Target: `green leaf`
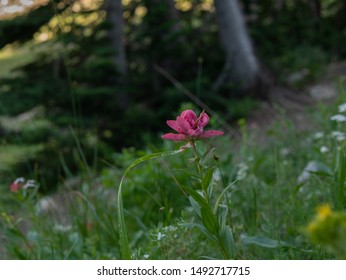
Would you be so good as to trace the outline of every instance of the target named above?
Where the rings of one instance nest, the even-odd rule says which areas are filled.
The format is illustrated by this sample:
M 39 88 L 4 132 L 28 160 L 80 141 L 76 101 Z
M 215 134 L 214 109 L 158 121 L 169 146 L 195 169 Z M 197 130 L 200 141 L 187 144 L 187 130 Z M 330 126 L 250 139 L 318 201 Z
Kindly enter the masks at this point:
M 200 163 L 202 164 L 206 161 L 210 159 L 213 154 L 213 153 L 215 150 L 215 148 L 213 147 L 209 149 L 201 156 Z
M 319 175 L 320 176 L 329 177 L 333 175 L 333 173 L 329 167 L 323 163 L 316 161 L 310 161 L 305 167 L 299 176 L 297 180 L 298 185 L 299 184 L 304 183 L 309 180 L 309 179 L 311 176 L 311 174 Z
M 228 211 L 228 207 L 226 205 L 220 204 L 218 211 L 218 218 L 220 227 L 219 234 L 222 235 L 225 233 L 227 218 Z
M 219 230 L 219 226 L 218 222 L 216 218 L 212 212 L 209 207 L 202 207 L 201 210 L 202 222 L 205 227 L 211 234 L 218 235 Z
M 131 259 L 131 254 L 129 241 L 125 223 L 123 203 L 122 196 L 123 181 L 131 169 L 137 165 L 145 161 L 177 154 L 184 151 L 183 149 L 179 150 L 163 152 L 160 152 L 148 155 L 143 156 L 134 161 L 125 171 L 122 177 L 119 185 L 117 198 L 118 208 L 118 217 L 119 235 L 119 239 L 122 259 L 128 260 Z
M 217 211 L 223 197 L 229 189 L 233 186 L 234 186 L 234 185 L 236 181 L 233 182 L 224 189 L 218 197 L 215 204 L 213 212 L 215 214 Z
M 297 249 L 295 246 L 285 241 L 275 240 L 270 238 L 259 236 L 247 236 L 246 234 L 242 234 L 241 237 L 242 242 L 246 245 L 252 244 L 255 245 L 262 247 L 269 248 L 277 248 L 282 247 L 293 248 Z
M 235 247 L 234 238 L 231 230 L 229 226 L 226 226 L 224 238 L 223 237 L 225 247 L 227 251 L 231 258 L 233 258 L 235 254 Z
M 207 229 L 202 225 L 195 223 L 183 223 L 179 225 L 182 226 L 193 228 L 197 228 L 211 241 L 213 245 L 217 247 L 218 245 L 218 241 L 216 237 L 207 231 Z
M 195 201 L 197 200 L 194 200 L 192 196 L 189 196 L 190 203 L 193 208 L 199 217 L 201 217 L 201 212 L 200 208 L 201 209 L 200 205 Z
M 202 180 L 202 181 L 201 185 L 203 190 L 207 190 L 209 186 L 212 179 L 213 174 L 214 170 L 215 167 L 211 168 L 209 168 L 206 173 Z
M 181 188 L 195 200 L 200 206 L 201 207 L 209 207 L 207 202 L 203 196 L 198 193 L 198 192 L 191 188 L 186 186 L 181 185 Z

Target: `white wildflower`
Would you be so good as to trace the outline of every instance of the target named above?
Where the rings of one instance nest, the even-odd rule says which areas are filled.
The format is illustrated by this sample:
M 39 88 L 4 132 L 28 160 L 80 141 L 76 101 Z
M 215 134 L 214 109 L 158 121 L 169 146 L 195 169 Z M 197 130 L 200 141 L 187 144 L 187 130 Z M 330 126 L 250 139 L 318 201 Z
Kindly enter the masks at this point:
M 16 178 L 14 182 L 15 184 L 24 183 L 25 182 L 25 178 L 23 177 L 18 177 L 20 178 Z
M 346 138 L 344 133 L 339 131 L 333 131 L 332 133 L 332 137 L 336 139 L 338 141 L 342 141 L 346 139 L 344 138 Z
M 149 258 L 149 254 L 144 254 L 143 257 L 144 259 L 148 259 Z
M 170 225 L 163 228 L 163 230 L 167 232 L 168 230 L 168 232 L 172 232 L 177 230 L 177 227 Z
M 159 241 L 165 237 L 166 235 L 167 234 L 162 234 L 160 231 L 157 235 L 157 240 Z
M 313 138 L 317 140 L 318 139 L 320 139 L 324 137 L 324 133 L 322 132 L 316 132 L 313 136 Z
M 55 224 L 54 226 L 54 230 L 57 232 L 61 232 L 62 233 L 67 232 L 71 230 L 72 230 L 72 226 L 70 225 Z
M 346 122 L 346 118 L 345 116 L 341 114 L 339 114 L 332 116 L 330 119 L 330 120 L 338 122 Z
M 236 176 L 237 180 L 243 180 L 247 175 L 249 167 L 246 163 L 243 162 L 239 164 L 238 167 L 237 175 Z
M 290 154 L 291 150 L 288 148 L 283 148 L 283 150 L 282 148 L 280 152 L 281 156 L 283 156 L 284 157 Z
M 36 183 L 35 180 L 28 180 L 24 186 L 23 185 L 23 189 L 34 188 L 36 187 Z
M 346 112 L 346 103 L 342 103 L 344 104 L 340 104 L 338 107 L 338 112 L 341 113 Z
M 213 172 L 212 181 L 216 182 L 220 182 L 221 180 L 221 174 L 219 169 L 217 169 Z
M 329 148 L 325 146 L 321 146 L 323 147 L 320 147 L 320 151 L 321 153 L 325 153 L 329 152 Z

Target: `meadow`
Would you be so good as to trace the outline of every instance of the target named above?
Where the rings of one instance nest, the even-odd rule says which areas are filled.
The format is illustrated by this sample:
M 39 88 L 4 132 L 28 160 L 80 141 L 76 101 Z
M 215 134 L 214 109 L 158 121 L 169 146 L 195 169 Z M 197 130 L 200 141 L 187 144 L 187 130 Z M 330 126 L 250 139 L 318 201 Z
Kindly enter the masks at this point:
M 49 195 L 40 195 L 40 181 L 27 183 L 30 178 L 26 178 L 21 186 L 11 192 L 8 185 L 1 185 L 1 258 L 28 259 L 216 259 L 224 258 L 241 259 L 332 259 L 345 257 L 345 189 L 346 167 L 345 134 L 345 88 L 340 87 L 338 99 L 331 103 L 320 103 L 306 110 L 310 129 L 299 130 L 285 114 L 265 131 L 265 141 L 256 141 L 256 134 L 246 120 L 239 121 L 238 136 L 224 135 L 208 139 L 192 141 L 197 146 L 180 148 L 185 144 L 162 139 L 162 144 L 157 146 L 148 145 L 144 150 L 129 148 L 112 155 L 112 161 L 103 163 L 104 167 L 101 172 L 94 171 L 83 155 L 83 150 L 79 149 L 80 170 L 78 178 L 69 177 L 56 193 Z M 170 132 L 170 128 L 163 121 L 162 132 Z M 209 204 L 213 211 L 205 210 Z
M 345 1 L 337 0 L 307 1 L 132 0 L 101 0 L 97 1 L 35 0 L 21 12 L 0 15 L 0 259 L 59 260 L 114 259 L 159 260 L 201 259 L 270 260 L 346 259 L 346 102 Z M 0 11 L 14 6 L 19 1 L 0 1 Z

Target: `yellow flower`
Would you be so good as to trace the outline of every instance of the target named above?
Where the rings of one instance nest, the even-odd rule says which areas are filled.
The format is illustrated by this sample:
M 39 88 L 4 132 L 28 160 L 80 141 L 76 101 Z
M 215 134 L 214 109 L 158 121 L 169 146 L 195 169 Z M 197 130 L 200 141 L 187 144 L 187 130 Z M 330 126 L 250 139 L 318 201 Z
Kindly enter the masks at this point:
M 323 219 L 324 219 L 332 213 L 332 212 L 331 208 L 329 204 L 326 204 L 322 205 L 317 208 L 318 218 Z

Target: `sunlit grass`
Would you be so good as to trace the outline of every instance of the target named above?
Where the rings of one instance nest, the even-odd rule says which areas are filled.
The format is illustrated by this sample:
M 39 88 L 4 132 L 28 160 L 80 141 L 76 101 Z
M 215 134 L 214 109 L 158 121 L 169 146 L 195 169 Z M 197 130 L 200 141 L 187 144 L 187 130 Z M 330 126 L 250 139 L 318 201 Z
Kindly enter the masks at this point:
M 13 166 L 13 165 L 24 162 L 32 158 L 34 158 L 37 153 L 43 150 L 44 146 L 40 144 L 36 145 L 15 145 L 11 144 L 11 145 L 4 144 L 0 146 L 0 170 L 10 170 Z
M 36 43 L 31 41 L 20 46 L 10 45 L 7 46 L 0 51 L 0 78 L 8 77 L 14 74 L 15 69 L 19 68 L 23 66 L 36 60 L 36 58 L 40 53 L 48 51 L 52 46 L 46 43 L 42 44 L 43 43 Z

